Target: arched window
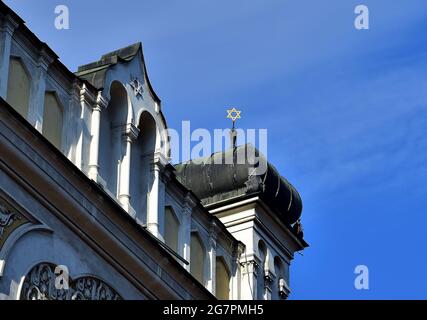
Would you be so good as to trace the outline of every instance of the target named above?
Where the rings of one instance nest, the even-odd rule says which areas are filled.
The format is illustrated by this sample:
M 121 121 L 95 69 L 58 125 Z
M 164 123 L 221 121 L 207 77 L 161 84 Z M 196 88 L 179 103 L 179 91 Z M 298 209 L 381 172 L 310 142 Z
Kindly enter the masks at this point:
M 54 92 L 46 92 L 45 95 L 44 106 L 43 125 L 42 132 L 45 137 L 55 146 L 59 149 L 61 149 L 62 143 L 63 119 L 63 111 L 61 106 Z
M 31 85 L 31 80 L 22 62 L 19 58 L 11 57 L 9 67 L 8 87 L 7 94 L 7 102 L 18 112 L 27 119 L 29 111 L 29 105 Z
M 146 223 L 148 206 L 148 196 L 151 191 L 153 183 L 152 168 L 157 141 L 157 127 L 156 122 L 152 115 L 146 111 L 141 114 L 138 124 L 139 134 L 132 146 L 131 161 L 132 170 L 136 173 L 131 175 L 130 180 L 131 206 L 136 210 L 136 218 L 143 223 Z
M 282 289 L 283 291 L 282 285 L 282 281 L 284 281 L 284 270 L 283 263 L 280 257 L 276 256 L 274 259 L 274 265 L 276 278 L 274 287 L 273 298 L 279 299 L 283 294 Z
M 124 156 L 124 147 L 122 147 L 122 131 L 127 122 L 129 106 L 127 92 L 123 84 L 118 81 L 114 81 L 111 85 L 110 92 L 110 100 L 106 110 L 101 113 L 99 156 L 99 174 L 101 179 L 101 183 L 113 197 L 118 197 L 119 177 L 120 164 Z
M 190 272 L 198 281 L 204 285 L 204 270 L 205 254 L 203 245 L 197 233 L 192 233 L 191 237 L 190 252 Z
M 167 207 L 165 208 L 164 231 L 164 235 L 165 243 L 172 249 L 176 252 L 178 252 L 179 226 L 180 224 L 171 207 Z
M 122 298 L 115 290 L 102 280 L 91 276 L 86 276 L 75 279 L 67 278 L 68 289 L 57 288 L 56 283 L 57 282 L 56 265 L 49 263 L 40 263 L 32 268 L 25 278 L 20 296 L 20 300 L 122 300 Z M 64 275 L 63 270 L 60 274 Z
M 265 273 L 267 254 L 267 248 L 264 242 L 265 241 L 260 240 L 258 244 L 258 256 L 260 263 L 257 280 L 257 299 L 260 300 L 265 300 Z
M 217 299 L 222 300 L 229 300 L 230 298 L 230 274 L 226 265 L 222 257 L 217 257 L 216 260 L 216 295 Z

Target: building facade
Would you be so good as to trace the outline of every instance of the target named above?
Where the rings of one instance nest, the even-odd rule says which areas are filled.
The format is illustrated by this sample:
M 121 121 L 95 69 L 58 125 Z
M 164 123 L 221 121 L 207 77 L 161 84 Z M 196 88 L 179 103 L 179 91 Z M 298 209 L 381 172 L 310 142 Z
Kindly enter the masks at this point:
M 56 54 L 27 28 L 23 20 L 1 1 L 0 3 L 0 299 L 89 299 L 286 299 L 290 292 L 289 267 L 295 253 L 306 247 L 299 221 L 302 210 L 302 203 L 297 191 L 269 164 L 264 175 L 250 176 L 246 165 L 210 165 L 207 159 L 175 165 L 170 164 L 170 141 L 161 102 L 150 84 L 140 43 L 103 55 L 100 60 L 80 67 L 76 73 L 69 71 L 59 60 Z M 220 156 L 251 149 L 250 145 L 216 154 Z

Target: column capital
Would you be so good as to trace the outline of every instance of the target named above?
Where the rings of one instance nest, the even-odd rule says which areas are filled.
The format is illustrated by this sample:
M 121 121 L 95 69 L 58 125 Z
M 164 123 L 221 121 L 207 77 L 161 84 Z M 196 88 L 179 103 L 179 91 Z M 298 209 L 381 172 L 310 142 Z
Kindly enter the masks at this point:
M 70 100 L 78 103 L 80 100 L 80 87 L 77 79 L 76 78 L 73 82 L 72 86 L 69 92 Z
M 19 22 L 13 19 L 13 17 L 9 15 L 5 15 L 7 16 L 4 16 L 2 23 L 0 27 L 0 30 L 6 32 L 11 36 L 12 36 L 14 32 L 19 25 Z
M 96 98 L 93 92 L 92 93 L 84 82 L 80 89 L 80 102 L 85 103 L 91 106 L 93 106 L 96 100 Z
M 161 173 L 163 173 L 168 163 L 169 163 L 167 158 L 159 151 L 155 151 L 152 159 L 151 160 L 151 168 L 152 172 Z
M 209 228 L 209 235 L 212 237 L 217 237 L 218 233 L 220 232 L 220 228 L 218 223 L 217 223 L 216 219 L 215 219 L 211 221 Z
M 122 126 L 122 135 L 126 141 L 130 142 L 134 141 L 138 137 L 139 133 L 140 130 L 133 124 L 132 123 L 128 123 L 128 124 Z
M 259 264 L 254 260 L 249 260 L 251 261 L 247 261 L 241 262 L 241 266 L 243 267 L 242 274 L 246 274 L 251 273 L 257 276 L 259 268 L 260 268 Z
M 188 208 L 191 212 L 193 208 L 197 206 L 197 203 L 195 197 L 189 192 L 187 192 L 184 198 L 183 202 L 183 206 L 187 208 Z
M 161 165 L 159 166 L 164 167 L 169 163 L 168 158 L 163 155 L 163 153 L 158 150 L 156 150 L 154 154 L 153 163 L 156 165 Z
M 216 221 L 214 220 L 212 220 L 209 227 L 209 240 L 210 244 L 212 247 L 216 247 L 217 240 L 219 231 L 220 231 L 219 227 Z
M 245 244 L 239 241 L 234 247 L 232 252 L 233 260 L 239 262 L 246 249 L 246 248 Z
M 109 101 L 110 100 L 106 98 L 102 95 L 102 91 L 98 91 L 98 95 L 97 93 L 95 108 L 99 108 L 101 110 L 107 108 Z
M 55 54 L 48 48 L 45 46 L 43 46 L 40 51 L 39 54 L 38 63 L 38 67 L 41 67 L 46 72 L 52 62 L 57 58 Z

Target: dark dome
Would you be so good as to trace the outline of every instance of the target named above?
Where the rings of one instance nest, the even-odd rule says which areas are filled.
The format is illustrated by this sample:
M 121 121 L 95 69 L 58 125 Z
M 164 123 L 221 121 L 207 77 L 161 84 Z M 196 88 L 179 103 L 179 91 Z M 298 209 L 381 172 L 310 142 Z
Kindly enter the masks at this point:
M 225 152 L 217 153 L 208 158 L 194 160 L 184 163 L 175 166 L 177 178 L 181 183 L 197 195 L 205 206 L 237 198 L 247 197 L 256 195 L 260 196 L 271 209 L 276 212 L 282 221 L 289 224 L 293 224 L 300 218 L 302 211 L 302 201 L 300 196 L 296 189 L 284 178 L 280 175 L 273 165 L 267 162 L 263 156 L 251 145 L 237 147 L 234 151 L 231 149 Z M 259 175 L 253 175 L 253 161 L 250 161 L 253 156 L 262 157 L 267 165 L 263 173 Z M 237 161 L 239 155 L 243 155 L 244 161 Z M 233 159 L 234 156 L 234 161 L 225 162 L 225 159 Z

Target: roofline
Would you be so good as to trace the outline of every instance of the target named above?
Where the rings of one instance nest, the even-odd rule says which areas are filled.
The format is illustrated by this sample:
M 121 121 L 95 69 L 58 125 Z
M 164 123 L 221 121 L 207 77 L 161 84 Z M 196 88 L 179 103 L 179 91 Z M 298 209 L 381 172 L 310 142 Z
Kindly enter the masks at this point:
M 150 94 L 157 104 L 161 105 L 161 100 L 155 91 L 151 83 L 149 78 L 145 60 L 143 46 L 142 42 L 137 42 L 133 44 L 113 51 L 112 51 L 101 56 L 100 60 L 83 65 L 79 66 L 77 72 L 75 73 L 77 77 L 78 76 L 88 75 L 95 72 L 105 69 L 113 65 L 120 63 L 127 63 L 133 61 L 139 51 L 141 54 L 141 61 L 143 66 L 143 70 L 145 78 Z M 138 48 L 134 55 L 129 55 L 125 57 L 121 57 L 119 54 L 121 50 L 133 47 L 137 46 Z M 103 89 L 102 87 L 97 89 Z
M 144 68 L 144 74 L 146 78 L 147 84 L 149 88 L 154 100 L 161 106 L 161 100 L 158 96 L 153 88 L 151 83 L 149 77 L 146 65 L 144 53 L 143 46 L 142 42 L 140 42 L 140 46 L 142 61 Z
M 223 206 L 232 206 L 234 203 L 236 206 L 240 205 L 236 202 L 240 202 L 245 200 L 249 200 L 253 199 L 255 202 L 257 201 L 265 205 L 265 201 L 263 197 L 262 192 L 259 191 L 241 195 L 235 197 L 226 199 L 208 204 L 204 206 L 208 211 L 217 211 L 213 213 L 215 216 L 216 212 L 222 211 Z M 302 249 L 309 247 L 309 245 L 304 239 L 297 236 L 297 235 L 289 223 L 286 223 L 279 218 L 279 220 L 290 232 L 301 245 Z M 275 210 L 267 206 L 268 210 L 275 212 Z

